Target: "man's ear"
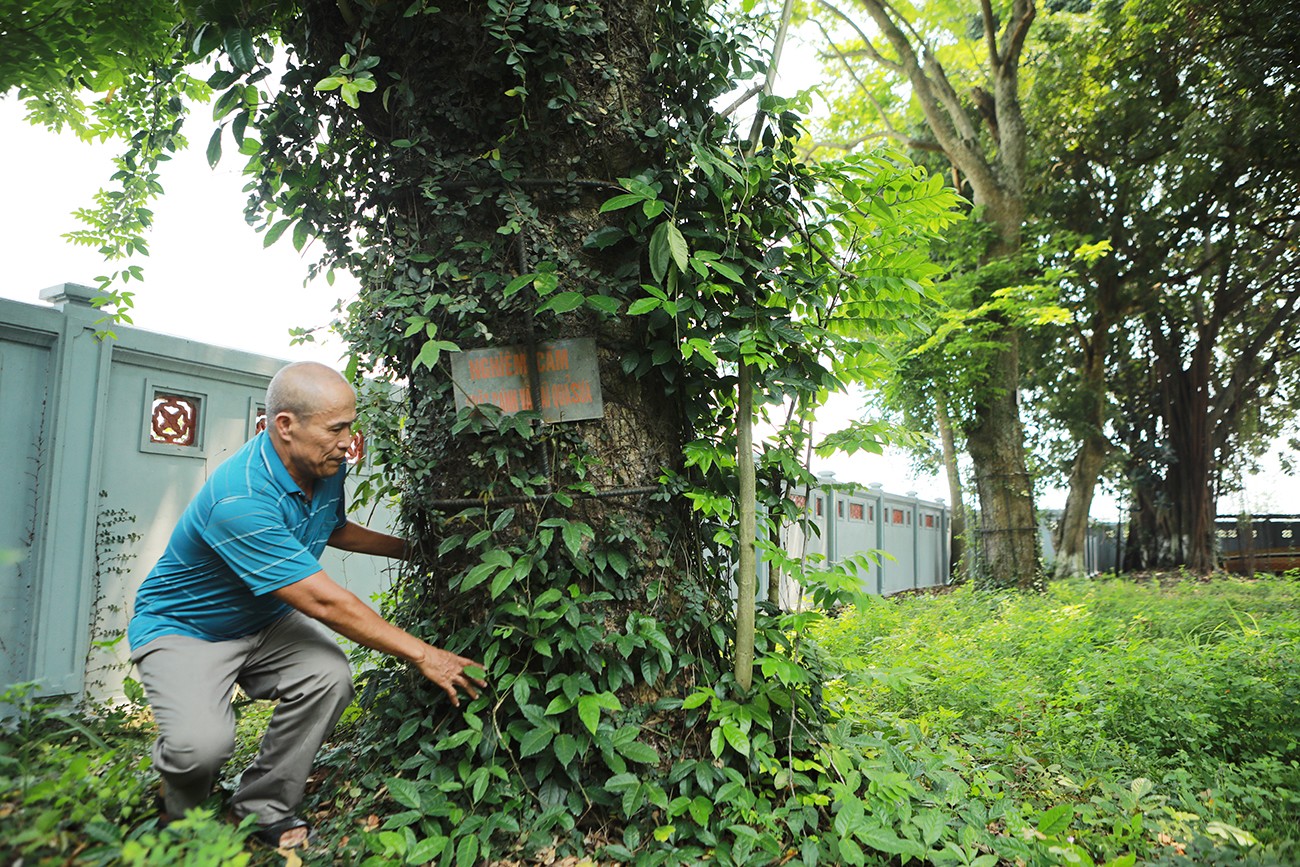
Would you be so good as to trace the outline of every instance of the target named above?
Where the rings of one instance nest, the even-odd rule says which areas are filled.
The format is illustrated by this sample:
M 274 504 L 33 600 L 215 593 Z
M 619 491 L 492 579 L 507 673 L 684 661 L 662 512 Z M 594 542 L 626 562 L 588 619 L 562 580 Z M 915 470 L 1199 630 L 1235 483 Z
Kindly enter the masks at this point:
M 276 433 L 282 438 L 288 438 L 289 433 L 296 420 L 292 413 L 286 411 L 277 414 L 272 421 Z

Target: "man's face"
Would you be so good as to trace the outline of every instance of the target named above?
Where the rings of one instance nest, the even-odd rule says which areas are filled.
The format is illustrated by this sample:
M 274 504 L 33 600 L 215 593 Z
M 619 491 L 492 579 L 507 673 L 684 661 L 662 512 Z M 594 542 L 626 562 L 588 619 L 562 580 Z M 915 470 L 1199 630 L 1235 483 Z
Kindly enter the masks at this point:
M 350 389 L 341 383 L 342 387 L 331 393 L 323 408 L 308 416 L 290 415 L 292 422 L 288 430 L 288 467 L 299 482 L 333 476 L 345 462 L 353 437 L 352 427 L 356 421 L 355 400 Z

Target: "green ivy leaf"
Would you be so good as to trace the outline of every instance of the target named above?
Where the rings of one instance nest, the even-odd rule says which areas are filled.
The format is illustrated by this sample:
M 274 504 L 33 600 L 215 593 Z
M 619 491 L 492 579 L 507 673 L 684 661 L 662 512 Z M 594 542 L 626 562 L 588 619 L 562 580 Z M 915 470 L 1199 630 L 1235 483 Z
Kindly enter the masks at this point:
M 600 212 L 603 213 L 626 208 L 644 201 L 643 196 L 628 194 L 621 194 L 611 198 L 601 205 Z
M 581 306 L 586 299 L 582 293 L 573 291 L 566 291 L 550 297 L 537 308 L 537 312 L 551 310 L 557 313 L 564 313 L 569 312 Z
M 629 315 L 641 315 L 662 307 L 664 302 L 657 298 L 642 298 L 635 301 L 630 305 L 627 311 Z
M 681 231 L 673 223 L 667 223 L 667 242 L 674 262 L 681 273 L 686 273 L 688 266 L 689 251 L 687 243 Z
M 567 766 L 571 763 L 577 752 L 578 748 L 578 740 L 572 735 L 566 733 L 556 736 L 554 743 L 554 751 L 556 758 L 561 766 Z
M 389 793 L 397 803 L 410 809 L 416 810 L 421 809 L 421 801 L 420 788 L 417 783 L 397 777 L 387 779 L 386 783 Z
M 526 733 L 520 740 L 520 753 L 521 757 L 531 756 L 540 752 L 550 745 L 553 738 L 553 732 L 547 729 L 533 729 Z
M 668 235 L 669 223 L 665 222 L 657 226 L 651 237 L 648 254 L 651 272 L 656 282 L 662 283 L 666 274 L 672 255 Z

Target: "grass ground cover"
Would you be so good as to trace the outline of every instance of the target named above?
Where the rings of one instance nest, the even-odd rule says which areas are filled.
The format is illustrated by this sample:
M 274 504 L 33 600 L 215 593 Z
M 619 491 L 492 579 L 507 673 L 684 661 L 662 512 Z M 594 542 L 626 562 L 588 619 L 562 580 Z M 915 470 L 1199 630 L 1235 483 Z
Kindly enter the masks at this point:
M 817 807 L 815 863 L 898 864 L 913 850 L 937 865 L 1294 865 L 1300 858 L 1300 581 L 1284 580 L 1142 583 L 1111 579 L 1054 584 L 1043 595 L 989 594 L 962 588 L 943 594 L 869 601 L 816 624 L 798 643 L 802 662 L 825 673 L 817 696 L 831 717 L 821 748 L 750 778 L 753 793 L 775 780 L 791 794 L 777 811 Z M 154 774 L 147 754 L 153 733 L 147 713 L 137 706 L 76 712 L 29 704 L 22 716 L 0 729 L 0 865 L 281 865 L 284 855 L 246 847 L 242 832 L 216 815 L 195 815 L 162 831 L 153 820 Z M 376 863 L 377 842 L 397 807 L 381 785 L 370 786 L 344 731 L 306 805 L 320 835 L 307 864 Z M 236 772 L 253 750 L 267 710 L 259 703 L 244 710 Z M 755 849 L 749 859 L 702 863 L 778 863 Z M 11 705 L 25 702 L 19 690 L 0 700 Z
M 1056 846 L 1037 847 L 1040 858 L 1060 857 L 1058 863 L 1102 863 L 1131 856 L 1139 863 L 1300 863 L 1300 583 L 1288 580 L 1145 583 L 1111 579 L 1053 584 L 1043 595 L 988 594 L 965 588 L 941 595 L 875 602 L 820 624 L 813 632 L 828 671 L 826 697 L 855 732 L 878 737 L 912 756 L 943 756 L 969 793 L 966 802 L 998 813 L 1002 822 Z

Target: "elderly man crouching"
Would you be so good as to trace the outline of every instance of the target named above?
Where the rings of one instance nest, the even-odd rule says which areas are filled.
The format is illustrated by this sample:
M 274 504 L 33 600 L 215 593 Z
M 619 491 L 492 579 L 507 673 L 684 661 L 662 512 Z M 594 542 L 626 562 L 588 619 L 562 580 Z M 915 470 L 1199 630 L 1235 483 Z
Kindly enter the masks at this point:
M 458 690 L 474 698 L 484 682 L 464 670 L 478 663 L 435 647 L 390 624 L 324 572 L 318 560 L 325 546 L 393 558 L 404 557 L 405 541 L 361 526 L 346 519 L 343 485 L 356 410 L 353 388 L 336 371 L 316 363 L 295 363 L 277 372 L 266 393 L 267 427 L 216 470 L 184 512 L 163 555 L 138 590 L 127 636 L 160 732 L 152 754 L 164 783 L 164 807 L 174 817 L 206 800 L 234 745 L 235 720 L 231 700 L 236 683 L 252 698 L 278 700 L 257 757 L 244 773 L 229 805 L 236 819 L 256 815 L 258 839 L 281 849 L 305 845 L 311 828 L 296 812 L 316 753 L 353 697 L 352 674 L 340 647 L 311 621 L 316 620 L 356 643 L 409 661 L 459 705 Z

